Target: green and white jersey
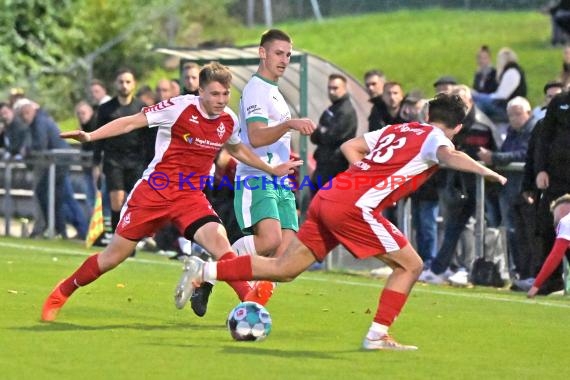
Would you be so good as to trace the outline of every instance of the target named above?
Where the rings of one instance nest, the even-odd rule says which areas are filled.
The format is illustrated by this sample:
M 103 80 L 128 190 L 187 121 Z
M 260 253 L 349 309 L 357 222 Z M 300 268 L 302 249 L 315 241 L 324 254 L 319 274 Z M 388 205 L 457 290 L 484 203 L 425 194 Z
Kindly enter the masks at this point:
M 243 143 L 247 145 L 265 162 L 273 166 L 289 161 L 291 149 L 291 132 L 287 132 L 277 141 L 271 145 L 255 148 L 252 147 L 249 141 L 247 122 L 260 121 L 265 123 L 270 127 L 280 124 L 291 118 L 291 114 L 288 106 L 278 88 L 277 83 L 261 77 L 256 73 L 248 82 L 243 90 L 239 106 L 239 115 L 240 137 Z M 238 161 L 236 172 L 236 178 L 241 180 L 248 176 L 263 176 L 270 177 L 267 173 L 242 163 Z

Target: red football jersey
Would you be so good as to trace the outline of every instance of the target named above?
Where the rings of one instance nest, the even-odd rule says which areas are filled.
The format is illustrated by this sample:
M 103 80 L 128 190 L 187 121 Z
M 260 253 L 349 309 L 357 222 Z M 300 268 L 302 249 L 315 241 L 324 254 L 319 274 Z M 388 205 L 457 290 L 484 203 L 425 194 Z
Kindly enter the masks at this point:
M 370 149 L 370 153 L 360 161 L 353 164 L 344 172 L 336 176 L 332 181 L 318 192 L 323 199 L 336 200 L 348 206 L 354 205 L 362 209 L 373 210 L 380 209 L 392 204 L 418 188 L 437 168 L 438 160 L 436 156 L 437 149 L 441 146 L 454 146 L 439 128 L 430 125 L 415 122 L 388 126 L 383 129 L 365 134 L 364 137 Z
M 233 144 L 240 143 L 239 132 L 236 115 L 227 106 L 222 114 L 215 117 L 209 117 L 200 107 L 199 97 L 191 95 L 185 95 L 169 99 L 143 109 L 150 127 L 159 127 L 155 145 L 155 156 L 143 174 L 142 179 L 152 181 L 168 181 L 168 186 L 160 189 L 169 191 L 201 189 L 210 173 L 214 159 L 219 151 L 226 142 Z

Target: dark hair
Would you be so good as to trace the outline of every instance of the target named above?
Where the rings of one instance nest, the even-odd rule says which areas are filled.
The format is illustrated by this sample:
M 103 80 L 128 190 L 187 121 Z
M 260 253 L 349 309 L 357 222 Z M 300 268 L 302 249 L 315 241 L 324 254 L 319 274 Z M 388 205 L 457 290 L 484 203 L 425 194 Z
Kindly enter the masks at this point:
M 436 122 L 443 123 L 448 128 L 453 128 L 459 124 L 461 124 L 466 115 L 467 107 L 460 96 L 451 94 L 442 93 L 438 93 L 433 99 L 428 102 L 428 115 L 430 123 Z
M 543 93 L 546 94 L 549 89 L 552 88 L 559 88 L 563 90 L 564 89 L 564 85 L 562 82 L 558 81 L 550 81 L 546 83 L 543 89 Z
M 337 73 L 333 73 L 329 75 L 328 80 L 330 81 L 335 79 L 339 79 L 345 83 L 347 83 L 347 79 L 344 75 Z
M 125 67 L 121 67 L 123 68 L 118 69 L 115 74 L 115 78 L 119 77 L 120 75 L 128 73 L 132 75 L 135 79 L 136 77 L 132 69 Z
M 480 48 L 480 50 L 489 53 L 487 54 L 491 54 L 491 53 L 490 49 L 488 45 L 482 45 Z
M 217 62 L 211 62 L 202 68 L 199 74 L 199 84 L 202 89 L 210 83 L 213 82 L 218 82 L 227 88 L 230 88 L 232 79 L 232 75 L 228 67 L 224 66 Z
M 364 74 L 364 79 L 368 78 L 372 76 L 377 76 L 381 78 L 385 78 L 385 74 L 380 70 L 375 69 L 371 69 Z
M 264 46 L 267 43 L 271 42 L 275 40 L 283 41 L 287 42 L 292 43 L 291 37 L 286 33 L 280 30 L 276 29 L 269 29 L 262 34 L 260 42 L 260 46 Z
M 0 102 L 0 109 L 1 109 L 5 107 L 7 107 L 11 109 L 10 105 L 8 103 L 4 102 Z
M 155 96 L 154 92 L 151 87 L 147 85 L 144 85 L 140 87 L 136 94 L 136 97 L 140 97 L 144 95 L 149 95 L 153 97 Z

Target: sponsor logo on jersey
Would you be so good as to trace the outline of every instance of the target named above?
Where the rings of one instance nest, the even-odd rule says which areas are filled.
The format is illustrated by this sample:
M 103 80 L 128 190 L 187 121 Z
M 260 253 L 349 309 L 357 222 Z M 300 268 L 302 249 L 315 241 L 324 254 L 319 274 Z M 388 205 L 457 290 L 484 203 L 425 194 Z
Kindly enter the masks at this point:
M 217 127 L 217 133 L 220 139 L 222 139 L 226 131 L 225 125 L 223 123 L 219 123 L 221 124 Z
M 251 105 L 247 107 L 246 112 L 247 115 L 261 111 L 261 107 L 260 107 L 257 105 Z
M 196 115 L 191 115 L 191 119 L 190 117 L 189 122 L 197 124 L 199 124 L 198 116 Z
M 190 136 L 192 135 L 189 133 L 187 133 L 183 135 L 183 140 L 190 144 L 192 144 L 194 140 L 194 138 Z

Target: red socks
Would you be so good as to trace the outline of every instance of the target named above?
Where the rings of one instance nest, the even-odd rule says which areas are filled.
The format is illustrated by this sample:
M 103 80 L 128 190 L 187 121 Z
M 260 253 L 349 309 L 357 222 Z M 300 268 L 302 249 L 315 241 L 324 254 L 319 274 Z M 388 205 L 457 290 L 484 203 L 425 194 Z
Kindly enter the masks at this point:
M 407 300 L 407 295 L 385 288 L 382 292 L 380 298 L 378 308 L 376 314 L 374 318 L 374 322 L 384 325 L 389 327 L 400 313 Z
M 218 261 L 217 266 L 217 279 L 226 281 L 245 280 L 252 280 L 253 278 L 252 271 L 251 256 L 247 255 L 243 256 L 238 256 L 232 252 L 224 254 Z
M 231 286 L 242 301 L 251 289 L 250 285 L 245 280 L 252 280 L 252 271 L 251 256 L 247 255 L 238 257 L 235 252 L 228 252 L 219 259 L 217 263 L 217 279 L 225 281 Z
M 99 268 L 97 261 L 98 254 L 94 254 L 85 260 L 83 264 L 69 277 L 62 282 L 60 286 L 60 289 L 63 295 L 68 297 L 77 289 L 82 286 L 87 285 L 94 281 L 102 274 Z

